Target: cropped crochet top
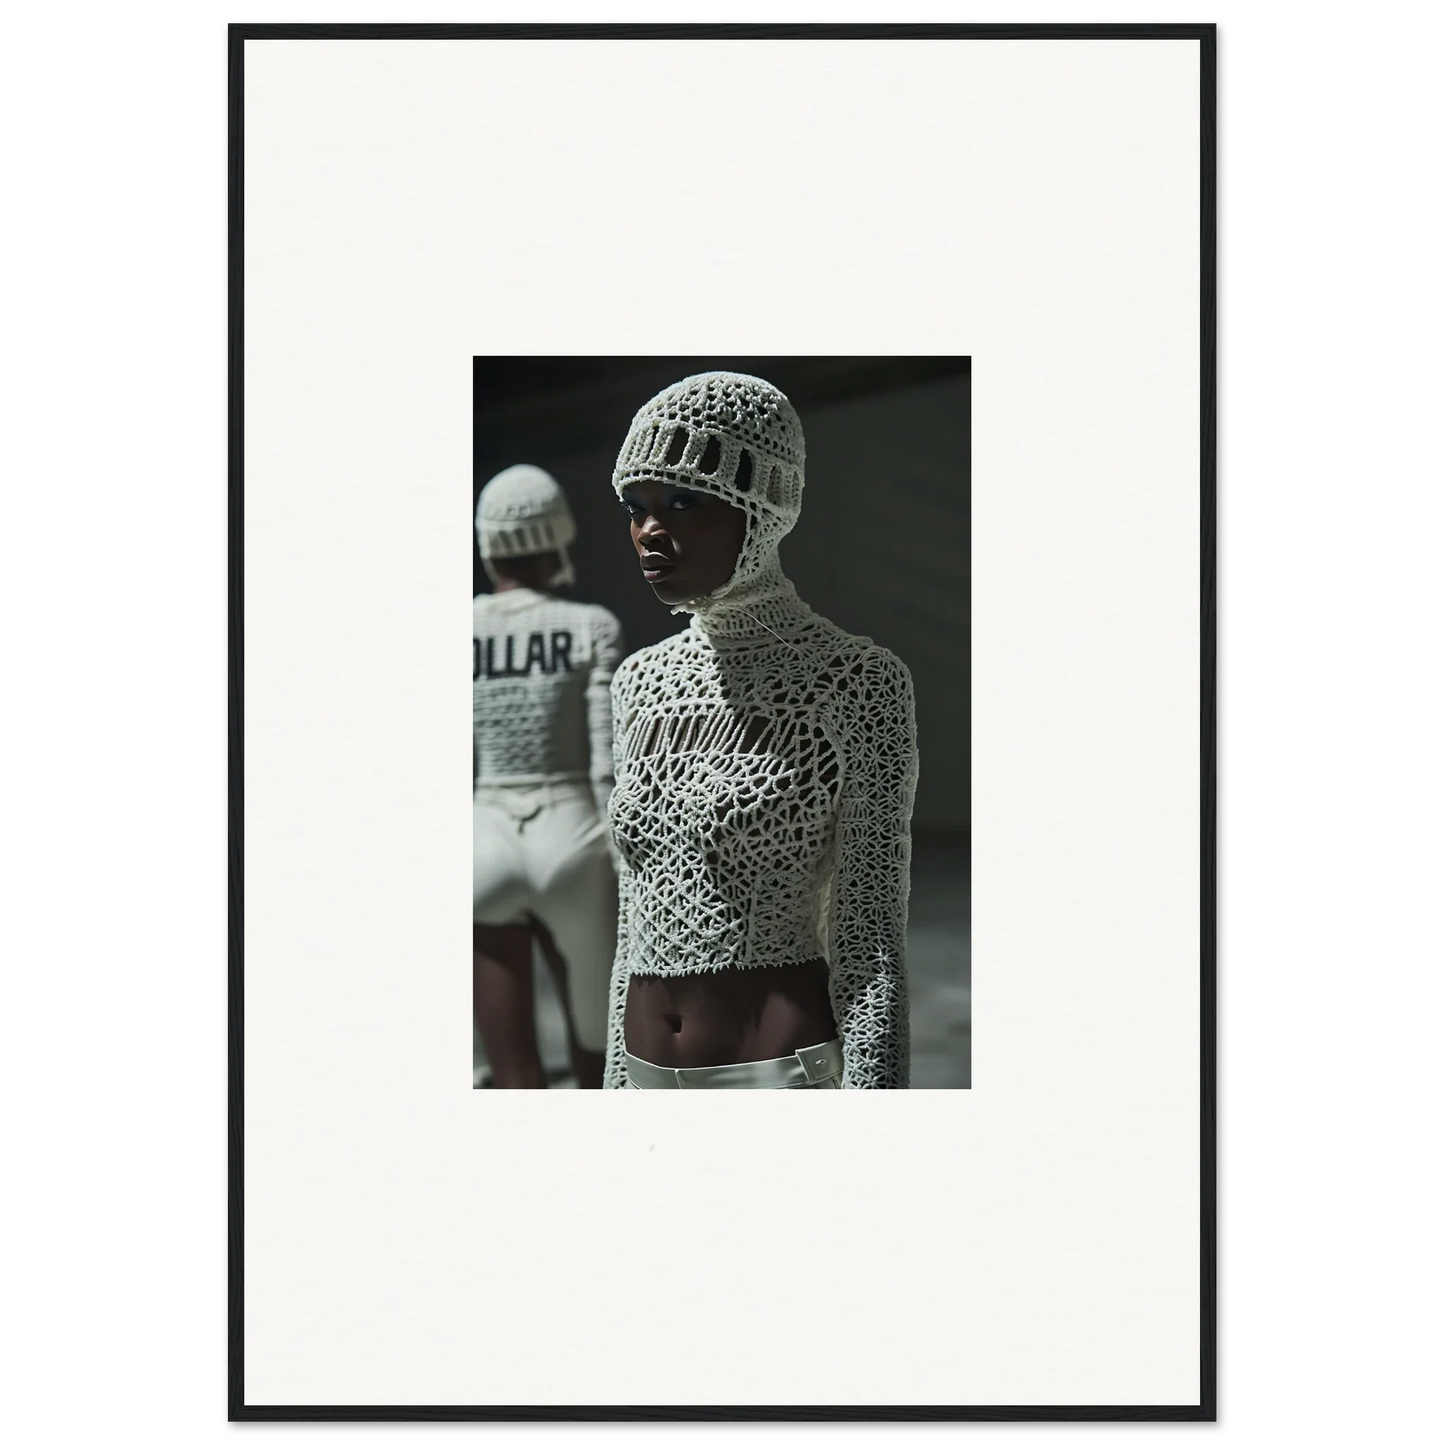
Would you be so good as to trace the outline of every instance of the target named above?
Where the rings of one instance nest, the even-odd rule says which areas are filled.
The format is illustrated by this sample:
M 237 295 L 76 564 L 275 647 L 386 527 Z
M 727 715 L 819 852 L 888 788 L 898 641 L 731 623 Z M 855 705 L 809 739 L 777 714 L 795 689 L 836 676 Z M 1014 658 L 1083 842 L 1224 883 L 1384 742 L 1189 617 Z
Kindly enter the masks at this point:
M 896 655 L 817 616 L 780 573 L 725 605 L 697 611 L 688 630 L 626 658 L 613 680 L 615 784 L 608 808 L 619 864 L 619 941 L 612 983 L 606 1086 L 625 1087 L 624 1011 L 631 974 L 676 975 L 827 959 L 832 1006 L 845 1054 L 844 1088 L 901 1088 L 908 1083 L 908 1002 L 905 967 L 911 812 L 918 769 L 911 677 Z
M 521 587 L 474 597 L 473 658 L 474 698 L 474 787 L 591 779 L 599 809 L 604 808 L 612 777 L 612 737 L 610 685 L 621 649 L 621 626 L 609 610 Z

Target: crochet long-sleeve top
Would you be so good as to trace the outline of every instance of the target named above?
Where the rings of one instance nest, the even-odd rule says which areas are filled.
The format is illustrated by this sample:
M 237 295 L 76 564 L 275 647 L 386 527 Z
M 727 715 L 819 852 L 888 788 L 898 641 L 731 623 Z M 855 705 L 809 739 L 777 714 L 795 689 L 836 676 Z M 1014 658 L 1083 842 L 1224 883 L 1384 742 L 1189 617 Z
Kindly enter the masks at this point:
M 605 809 L 613 768 L 610 686 L 621 650 L 621 628 L 615 616 L 604 607 L 570 601 L 524 587 L 474 597 L 473 662 L 474 692 L 474 785 L 538 783 L 590 778 L 600 811 Z
M 620 859 L 619 940 L 612 981 L 606 1087 L 625 1087 L 624 1011 L 631 974 L 675 975 L 827 959 L 833 1010 L 844 1051 L 843 1088 L 902 1088 L 908 1084 L 908 1001 L 905 966 L 911 813 L 918 769 L 911 676 L 895 654 L 816 615 L 777 571 L 725 606 L 699 611 L 686 631 L 630 656 L 620 665 L 612 685 L 616 782 L 608 809 Z

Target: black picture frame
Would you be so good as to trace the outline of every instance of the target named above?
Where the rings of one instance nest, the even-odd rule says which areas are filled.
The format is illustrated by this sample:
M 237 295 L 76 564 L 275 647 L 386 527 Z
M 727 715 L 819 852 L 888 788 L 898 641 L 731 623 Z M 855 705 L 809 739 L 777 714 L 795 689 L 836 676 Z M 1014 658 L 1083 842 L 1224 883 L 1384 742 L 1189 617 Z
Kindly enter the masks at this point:
M 230 1421 L 1188 1421 L 1211 1422 L 1217 1418 L 1216 1011 L 1216 125 L 1216 27 L 1211 24 L 719 24 L 635 25 L 613 24 L 236 24 L 229 26 L 229 277 L 228 748 L 229 770 L 228 902 L 228 1384 Z M 244 826 L 244 350 L 245 44 L 251 40 L 727 39 L 828 39 L 892 40 L 1194 40 L 1200 54 L 1199 417 L 1200 506 L 1199 571 L 1200 633 L 1200 1071 L 1199 1403 L 1191 1405 L 1037 1406 L 425 1406 L 284 1406 L 247 1404 L 244 1395 L 245 1307 L 244 1246 Z

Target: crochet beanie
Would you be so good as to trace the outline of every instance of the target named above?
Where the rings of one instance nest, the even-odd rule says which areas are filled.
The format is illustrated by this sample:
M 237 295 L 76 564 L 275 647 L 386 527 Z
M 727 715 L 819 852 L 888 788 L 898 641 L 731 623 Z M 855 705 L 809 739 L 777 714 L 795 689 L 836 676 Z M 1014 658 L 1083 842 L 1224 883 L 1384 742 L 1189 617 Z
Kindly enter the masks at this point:
M 783 537 L 792 529 L 800 513 L 805 457 L 803 431 L 795 409 L 782 392 L 761 378 L 730 372 L 710 372 L 689 377 L 659 392 L 636 413 L 613 472 L 613 485 L 619 496 L 629 484 L 651 478 L 714 494 L 745 512 L 749 522 L 734 577 L 714 597 L 733 591 L 765 569 Z
M 480 554 L 489 576 L 496 582 L 497 575 L 490 563 L 492 558 L 507 558 L 556 551 L 562 562 L 550 585 L 562 585 L 576 580 L 565 548 L 577 535 L 576 523 L 561 487 L 550 474 L 535 465 L 513 465 L 494 476 L 482 489 L 476 513 L 476 529 Z

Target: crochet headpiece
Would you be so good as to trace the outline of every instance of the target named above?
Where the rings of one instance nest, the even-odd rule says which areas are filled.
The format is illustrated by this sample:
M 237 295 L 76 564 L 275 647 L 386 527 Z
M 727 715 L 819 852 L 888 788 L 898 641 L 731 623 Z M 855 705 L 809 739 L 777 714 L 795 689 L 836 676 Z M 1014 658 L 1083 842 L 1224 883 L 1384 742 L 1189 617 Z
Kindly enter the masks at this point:
M 481 491 L 476 514 L 476 529 L 480 554 L 489 577 L 498 580 L 490 560 L 556 551 L 562 563 L 548 585 L 566 585 L 576 580 L 566 548 L 577 536 L 577 527 L 564 493 L 554 478 L 540 467 L 523 464 L 507 468 L 492 478 Z
M 795 409 L 782 392 L 764 380 L 739 373 L 709 372 L 686 378 L 655 395 L 636 413 L 618 458 L 612 480 L 619 497 L 628 484 L 647 479 L 671 482 L 718 496 L 747 514 L 747 530 L 735 570 L 728 582 L 700 603 L 719 600 L 776 569 L 778 544 L 796 522 L 800 513 L 805 459 L 803 431 Z

